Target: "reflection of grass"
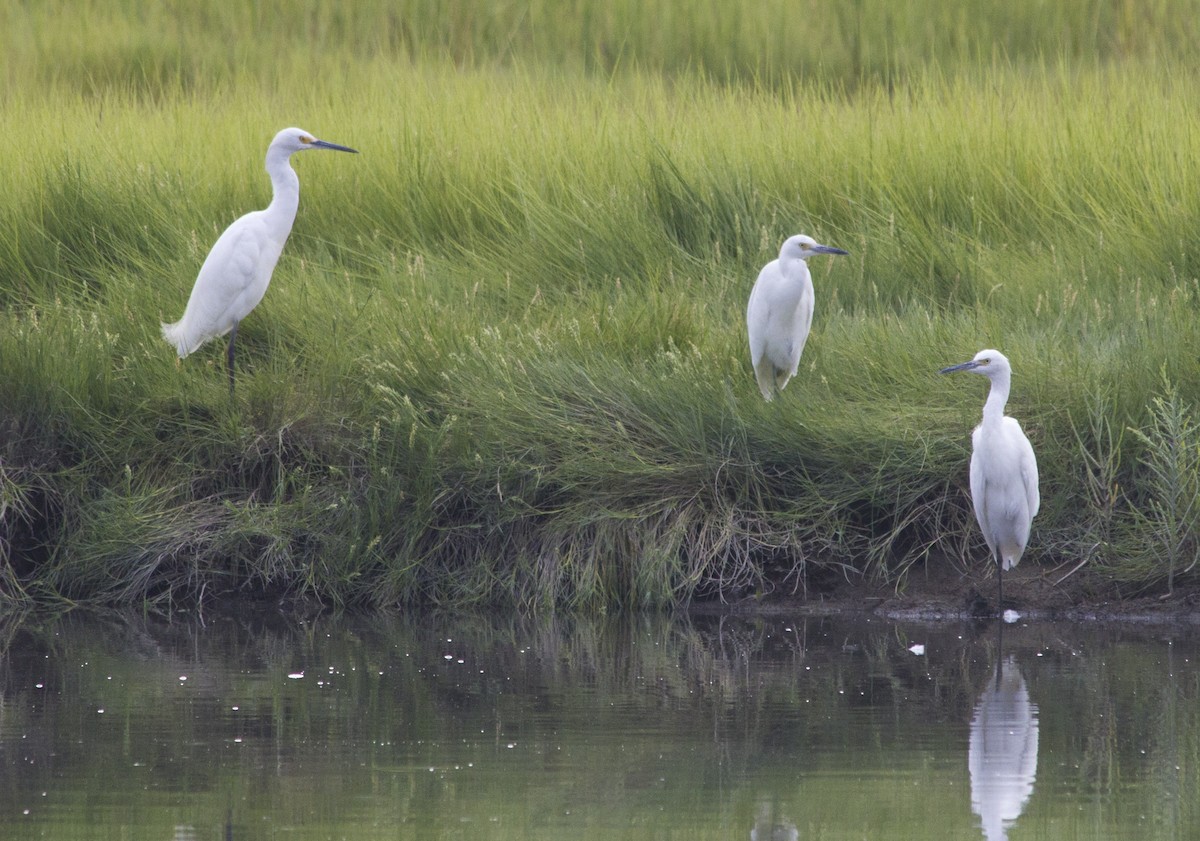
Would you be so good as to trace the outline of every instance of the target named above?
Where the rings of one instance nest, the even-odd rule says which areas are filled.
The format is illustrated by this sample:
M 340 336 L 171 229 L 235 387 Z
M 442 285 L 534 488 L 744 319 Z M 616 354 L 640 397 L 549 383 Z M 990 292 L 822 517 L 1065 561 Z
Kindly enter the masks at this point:
M 0 784 L 14 803 L 50 790 L 58 817 L 96 814 L 96 803 L 113 804 L 112 826 L 166 824 L 184 807 L 198 826 L 216 826 L 230 807 L 239 826 L 295 827 L 295 837 L 426 838 L 447 821 L 487 827 L 492 838 L 560 837 L 572 826 L 584 838 L 612 839 L 617 825 L 668 832 L 672 821 L 693 821 L 688 838 L 743 837 L 761 802 L 774 802 L 785 817 L 833 837 L 890 825 L 890 837 L 971 838 L 966 758 L 968 721 L 996 659 L 994 629 L 849 624 L 834 620 L 610 619 L 433 616 L 315 619 L 297 626 L 250 614 L 207 615 L 204 625 L 123 617 L 87 621 L 77 614 L 38 626 L 6 626 L 0 686 L 5 702 L 0 749 L 16 743 L 27 761 L 0 767 Z M 1192 791 L 1200 742 L 1196 681 L 1182 665 L 1194 655 L 1191 639 L 1160 643 L 1161 629 L 1123 629 L 1119 643 L 1092 627 L 1006 627 L 1004 651 L 1016 655 L 1040 710 L 1042 762 L 1026 819 L 1069 824 L 1087 819 L 1125 830 L 1161 804 L 1165 784 Z M 1172 819 L 1191 827 L 1196 805 L 1181 795 Z M 922 658 L 906 651 L 914 638 L 928 644 Z
M 356 4 L 353 16 L 315 2 L 300 16 L 266 3 L 237 10 L 213 3 L 174 14 L 155 3 L 2 10 L 4 31 L 38 31 L 9 45 L 0 130 L 19 139 L 0 160 L 0 533 L 0 600 L 168 602 L 239 590 L 310 595 L 331 603 L 633 607 L 805 588 L 812 573 L 897 576 L 924 558 L 979 545 L 964 489 L 968 429 L 977 419 L 983 388 L 948 384 L 932 372 L 994 344 L 1015 360 L 1012 411 L 1026 424 L 1040 456 L 1044 496 L 1029 559 L 1100 553 L 1098 568 L 1143 583 L 1160 569 L 1149 541 L 1100 539 L 1141 529 L 1155 493 L 1142 471 L 1153 436 L 1127 436 L 1115 460 L 1096 466 L 1102 430 L 1151 429 L 1159 370 L 1194 405 L 1198 247 L 1193 242 L 1200 150 L 1189 114 L 1199 83 L 1176 61 L 1192 40 L 1192 14 L 1160 27 L 1157 14 L 1053 10 L 1063 27 L 1046 27 L 1044 4 L 935 4 L 918 15 L 866 0 L 819 15 L 786 15 L 762 5 L 578 3 L 571 15 L 534 3 L 516 20 L 506 4 Z M 239 332 L 245 348 L 236 401 L 225 396 L 215 347 L 177 366 L 157 333 L 159 319 L 177 317 L 204 254 L 223 224 L 267 200 L 262 148 L 275 129 L 292 122 L 363 150 L 361 156 L 302 156 L 302 211 L 268 296 Z M 813 262 L 819 298 L 813 341 L 783 402 L 756 400 L 746 365 L 741 318 L 750 281 L 784 236 L 802 228 L 853 252 L 849 259 Z M 1102 424 L 1094 418 L 1094 394 L 1107 394 Z M 1120 500 L 1097 493 L 1098 468 Z
M 1196 800 L 1184 793 L 1194 790 L 1200 765 L 1200 730 L 1196 718 L 1199 685 L 1181 664 L 1192 655 L 1194 640 L 1189 636 L 1160 643 L 1151 631 L 1105 650 L 1104 657 L 1085 657 L 1089 667 L 1073 670 L 1050 661 L 1040 669 L 1027 670 L 1027 676 L 1042 675 L 1041 714 L 1043 755 L 1073 758 L 1059 765 L 1060 775 L 1044 764 L 1040 766 L 1039 785 L 1055 785 L 1092 805 L 1085 827 L 1114 826 L 1125 816 L 1132 788 L 1144 793 L 1145 798 L 1162 804 L 1155 821 L 1162 838 L 1188 834 L 1200 818 Z M 1097 653 L 1099 639 L 1077 641 L 1074 659 L 1082 649 Z M 1055 821 L 1065 827 L 1084 819 L 1063 813 Z
M 12 767 L 0 781 L 14 796 L 46 786 L 45 773 L 61 775 L 56 790 L 86 794 L 89 779 L 105 787 L 107 802 L 136 799 L 146 821 L 166 815 L 180 797 L 195 798 L 199 815 L 223 815 L 230 792 L 238 820 L 347 822 L 405 811 L 404 821 L 441 818 L 450 810 L 486 823 L 489 810 L 520 826 L 535 825 L 539 814 L 619 815 L 621 820 L 644 820 L 665 786 L 682 815 L 716 808 L 720 791 L 793 790 L 797 762 L 854 748 L 864 766 L 904 752 L 889 731 L 896 721 L 963 719 L 963 709 L 939 711 L 941 688 L 961 685 L 957 657 L 928 670 L 888 635 L 821 622 L 764 624 L 731 620 L 672 622 L 664 618 L 531 621 L 489 617 L 419 617 L 362 621 L 317 619 L 301 627 L 210 614 L 205 626 L 124 620 L 86 621 L 74 615 L 36 629 L 22 628 L 0 682 L 6 701 L 6 736 L 21 732 L 34 770 Z M 106 770 L 115 761 L 146 770 L 114 779 Z M 153 797 L 145 796 L 146 776 L 156 780 Z M 909 751 L 902 768 L 912 772 L 915 760 Z M 32 675 L 51 689 L 34 691 Z

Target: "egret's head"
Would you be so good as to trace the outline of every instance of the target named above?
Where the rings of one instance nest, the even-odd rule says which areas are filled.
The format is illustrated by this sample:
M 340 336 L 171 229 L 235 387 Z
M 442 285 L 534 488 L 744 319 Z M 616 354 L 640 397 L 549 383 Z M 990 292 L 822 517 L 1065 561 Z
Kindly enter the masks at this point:
M 819 254 L 847 255 L 847 251 L 841 249 L 819 244 L 812 237 L 805 235 L 794 235 L 785 241 L 780 251 L 780 260 L 801 259 L 806 260 L 810 257 Z
M 271 149 L 277 149 L 288 154 L 309 149 L 329 149 L 346 152 L 356 153 L 357 150 L 344 146 L 319 140 L 312 134 L 301 129 L 292 127 L 281 130 L 275 137 L 271 144 Z
M 940 373 L 944 374 L 962 371 L 970 371 L 990 377 L 1001 372 L 1006 372 L 1010 370 L 1010 364 L 1006 357 L 998 351 L 993 349 L 989 349 L 978 352 L 973 359 L 969 361 L 941 369 Z

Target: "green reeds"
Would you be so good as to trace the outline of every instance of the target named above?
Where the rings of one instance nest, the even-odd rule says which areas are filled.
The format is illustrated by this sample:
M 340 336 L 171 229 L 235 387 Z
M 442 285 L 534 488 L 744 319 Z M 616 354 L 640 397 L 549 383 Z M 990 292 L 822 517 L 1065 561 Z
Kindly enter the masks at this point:
M 864 2 L 854 50 L 822 27 L 848 26 L 847 11 L 802 16 L 830 45 L 825 65 L 806 39 L 797 58 L 746 49 L 765 30 L 790 43 L 794 16 L 701 6 L 691 21 L 661 14 L 665 33 L 693 27 L 695 67 L 633 7 L 583 4 L 555 19 L 538 7 L 506 29 L 503 7 L 462 5 L 439 41 L 449 7 L 356 4 L 356 16 L 316 3 L 268 28 L 267 12 L 199 5 L 190 13 L 82 4 L 88 42 L 49 14 L 8 9 L 7 22 L 40 34 L 17 45 L 5 72 L 0 217 L 0 543 L 3 598 L 165 602 L 232 592 L 308 595 L 333 603 L 504 603 L 547 608 L 663 605 L 804 589 L 826 573 L 899 579 L 919 561 L 972 565 L 986 558 L 965 495 L 969 439 L 985 390 L 937 378 L 936 369 L 995 345 L 1014 361 L 1012 413 L 1023 422 L 1040 457 L 1044 501 L 1027 557 L 1030 564 L 1096 559 L 1097 582 L 1163 580 L 1155 549 L 1122 536 L 1148 533 L 1159 398 L 1195 406 L 1200 206 L 1200 135 L 1192 109 L 1200 82 L 1175 56 L 1188 23 L 1153 35 L 1146 20 L 1064 26 L 1046 52 L 998 57 L 930 41 L 912 21 L 893 18 L 885 40 Z M 294 123 L 363 152 L 352 160 L 300 155 L 301 212 L 265 300 L 239 328 L 239 388 L 230 402 L 215 345 L 178 364 L 159 335 L 158 321 L 177 318 L 206 251 L 228 222 L 270 200 L 261 158 L 275 130 Z M 841 261 L 812 261 L 818 312 L 798 377 L 773 405 L 757 397 L 744 348 L 744 303 L 757 269 L 799 230 L 851 251 Z M 1019 7 L 977 17 L 1014 45 L 1028 24 Z M 959 6 L 931 3 L 930 14 L 957 19 Z M 1111 430 L 1142 430 L 1113 444 Z

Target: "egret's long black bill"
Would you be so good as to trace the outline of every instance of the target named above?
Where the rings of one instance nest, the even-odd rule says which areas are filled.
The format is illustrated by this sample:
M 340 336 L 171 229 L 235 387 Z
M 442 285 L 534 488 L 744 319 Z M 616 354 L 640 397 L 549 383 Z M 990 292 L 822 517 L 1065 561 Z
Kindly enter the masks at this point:
M 816 253 L 839 255 L 849 255 L 848 251 L 835 247 L 820 245 L 811 246 L 811 250 Z
M 970 361 L 947 367 L 940 370 L 938 373 L 945 374 L 972 369 L 978 367 L 978 363 L 973 360 Z
M 312 147 L 316 148 L 320 148 L 353 153 L 358 153 L 358 150 L 337 144 L 321 140 L 314 140 L 311 144 Z

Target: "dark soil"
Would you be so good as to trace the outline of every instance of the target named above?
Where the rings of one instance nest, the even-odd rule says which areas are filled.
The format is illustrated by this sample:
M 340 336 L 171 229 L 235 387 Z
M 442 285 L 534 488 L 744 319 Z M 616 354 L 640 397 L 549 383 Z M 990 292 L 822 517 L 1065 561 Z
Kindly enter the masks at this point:
M 712 610 L 736 613 L 795 612 L 829 614 L 867 613 L 893 619 L 954 620 L 998 616 L 995 569 L 963 570 L 947 559 L 913 567 L 899 582 L 879 582 L 856 577 L 831 577 L 808 585 L 807 592 L 773 592 L 768 595 L 694 606 L 703 613 Z M 1200 625 L 1200 586 L 1191 581 L 1167 594 L 1165 586 L 1155 590 L 1123 588 L 1083 569 L 1072 572 L 1070 566 L 1052 569 L 1024 564 L 1004 574 L 1003 610 L 1017 611 L 1023 619 L 1124 621 L 1148 623 L 1183 623 Z

